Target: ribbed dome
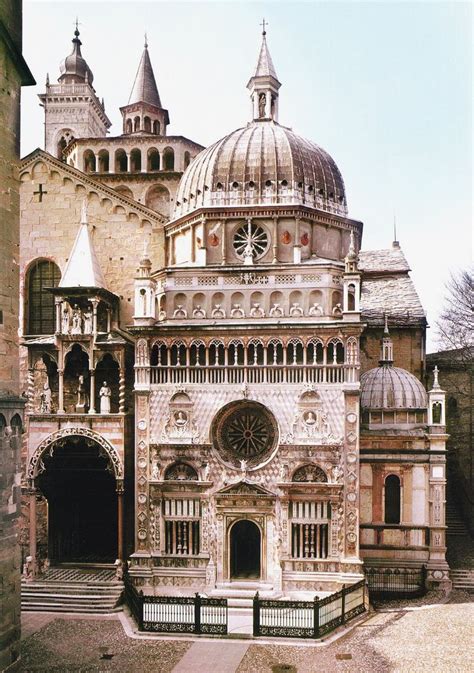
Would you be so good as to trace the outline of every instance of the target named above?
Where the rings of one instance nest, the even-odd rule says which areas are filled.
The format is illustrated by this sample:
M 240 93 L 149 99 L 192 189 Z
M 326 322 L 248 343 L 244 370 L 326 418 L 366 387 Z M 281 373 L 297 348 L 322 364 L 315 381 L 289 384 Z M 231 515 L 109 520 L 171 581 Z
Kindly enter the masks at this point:
M 81 42 L 79 38 L 79 32 L 76 27 L 75 34 L 75 38 L 72 40 L 73 44 L 73 50 L 71 54 L 66 57 L 60 65 L 60 74 L 59 81 L 71 78 L 76 82 L 83 82 L 87 79 L 91 85 L 93 81 L 93 74 L 81 53 Z
M 235 131 L 201 152 L 188 167 L 181 180 L 176 201 L 175 217 L 179 217 L 201 207 L 267 204 L 301 204 L 343 216 L 348 214 L 343 180 L 340 172 L 330 155 L 313 142 L 304 139 L 272 120 L 257 120 Z
M 370 370 L 361 376 L 361 408 L 374 410 L 383 409 L 423 409 L 428 407 L 427 395 L 424 387 L 416 377 L 406 370 L 385 364 Z

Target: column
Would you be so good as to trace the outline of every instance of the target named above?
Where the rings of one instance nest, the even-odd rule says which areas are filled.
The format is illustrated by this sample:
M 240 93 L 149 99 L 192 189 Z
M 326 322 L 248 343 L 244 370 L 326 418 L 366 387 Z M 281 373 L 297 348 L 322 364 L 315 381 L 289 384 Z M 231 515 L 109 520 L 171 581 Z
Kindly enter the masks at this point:
M 268 89 L 266 92 L 266 98 L 265 115 L 267 118 L 271 118 L 271 93 Z
M 58 391 L 58 409 L 57 414 L 65 414 L 64 405 L 64 369 L 57 369 L 58 373 L 58 384 L 59 382 Z
M 93 298 L 95 299 L 91 299 L 91 303 L 93 308 L 93 321 L 92 332 L 95 337 L 97 334 L 97 312 L 99 301 L 100 300 Z
M 37 561 L 36 557 L 37 553 L 37 535 L 36 512 L 36 491 L 34 487 L 30 492 L 29 499 L 30 510 L 29 515 L 29 554 L 32 559 L 32 579 L 36 576 L 37 566 Z
M 222 265 L 225 265 L 227 262 L 227 251 L 226 228 L 226 219 L 221 220 L 221 238 L 222 236 L 221 243 L 222 261 Z
M 94 414 L 96 413 L 95 406 L 95 369 L 90 369 L 90 393 L 89 414 Z
M 55 331 L 56 335 L 61 333 L 61 312 L 62 298 L 58 297 L 55 297 L 55 325 L 56 323 Z
M 301 262 L 301 254 L 300 231 L 300 219 L 296 217 L 295 224 L 295 238 L 293 250 L 294 262 L 297 264 Z
M 278 217 L 274 217 L 273 220 L 273 236 L 272 234 L 273 242 L 273 256 L 272 263 L 275 264 L 278 262 L 277 256 L 278 250 Z
M 111 325 L 112 321 L 111 316 L 112 312 L 110 307 L 108 307 L 107 310 L 107 333 L 110 333 L 111 329 Z
M 123 481 L 118 479 L 116 488 L 117 496 L 117 557 L 119 561 L 123 561 L 124 557 L 124 525 L 123 527 L 124 509 L 123 504 L 124 492 Z
M 125 370 L 122 368 L 120 368 L 119 375 L 119 413 L 125 413 Z
M 131 166 L 130 157 L 130 153 L 127 152 L 126 154 L 127 162 L 127 172 L 130 172 L 130 164 Z

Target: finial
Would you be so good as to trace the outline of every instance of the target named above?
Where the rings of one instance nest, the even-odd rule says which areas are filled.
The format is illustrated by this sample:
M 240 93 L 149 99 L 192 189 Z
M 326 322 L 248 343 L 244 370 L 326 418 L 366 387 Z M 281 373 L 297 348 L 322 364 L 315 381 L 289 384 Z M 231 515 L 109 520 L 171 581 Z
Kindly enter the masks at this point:
M 75 24 L 75 29 L 74 34 L 76 38 L 79 37 L 79 33 L 80 34 L 78 26 L 80 25 L 78 19 L 77 15 L 76 17 Z
M 396 216 L 394 213 L 393 222 L 393 231 L 394 239 L 393 237 L 392 247 L 396 248 L 400 247 L 399 244 L 399 242 L 397 238 L 397 231 L 396 220 Z
M 350 238 L 349 253 L 355 254 L 354 234 L 353 230 L 351 228 L 350 234 Z
M 148 259 L 149 256 L 148 251 L 148 246 L 149 242 L 148 239 L 148 235 L 146 235 L 144 239 L 144 242 L 143 253 L 142 257 Z
M 433 378 L 434 376 L 433 385 L 433 389 L 437 389 L 440 388 L 438 377 L 439 373 L 439 370 L 437 365 L 436 364 L 433 370 Z
M 49 73 L 47 73 L 46 78 L 46 86 L 49 86 L 50 84 Z
M 385 314 L 384 318 L 385 318 L 384 330 L 384 334 L 389 335 L 388 321 L 388 317 L 386 313 Z
M 146 50 L 148 47 L 147 34 L 145 31 L 144 38 L 145 38 L 144 47 Z
M 84 198 L 82 203 L 81 216 L 81 224 L 83 224 L 87 225 L 88 223 L 87 203 L 87 199 L 85 198 Z
M 260 24 L 262 27 L 262 36 L 266 37 L 266 26 L 268 26 L 268 24 L 265 20 L 265 18 L 264 17 L 261 24 Z

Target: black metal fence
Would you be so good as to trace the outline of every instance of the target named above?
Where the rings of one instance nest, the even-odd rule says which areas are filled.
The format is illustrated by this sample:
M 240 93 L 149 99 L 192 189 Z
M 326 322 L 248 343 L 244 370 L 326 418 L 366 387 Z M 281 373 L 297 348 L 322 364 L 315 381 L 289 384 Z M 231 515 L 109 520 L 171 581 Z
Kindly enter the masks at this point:
M 140 631 L 150 631 L 155 632 L 227 635 L 228 613 L 227 599 L 202 597 L 197 593 L 193 597 L 179 596 L 145 596 L 142 591 L 138 592 L 127 576 L 125 580 L 125 599 Z
M 314 601 L 287 601 L 260 599 L 258 593 L 254 596 L 253 605 L 253 636 L 312 638 L 319 638 L 323 636 L 362 613 L 368 608 L 368 601 L 365 579 L 322 599 L 315 597 Z
M 365 572 L 369 590 L 371 596 L 389 598 L 417 597 L 422 596 L 426 593 L 426 565 L 419 568 L 394 568 L 366 567 Z

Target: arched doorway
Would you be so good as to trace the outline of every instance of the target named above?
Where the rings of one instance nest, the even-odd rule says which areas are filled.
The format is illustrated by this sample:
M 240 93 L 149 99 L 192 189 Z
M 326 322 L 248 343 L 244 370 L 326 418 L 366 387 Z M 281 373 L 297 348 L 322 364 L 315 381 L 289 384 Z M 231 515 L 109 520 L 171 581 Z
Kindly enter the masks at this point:
M 259 527 L 252 521 L 248 520 L 238 520 L 232 527 L 230 533 L 230 573 L 231 579 L 259 579 L 261 575 L 261 535 Z
M 70 436 L 53 443 L 49 452 L 42 455 L 42 472 L 36 478 L 36 485 L 48 501 L 48 557 L 53 564 L 68 562 L 77 563 L 113 563 L 118 556 L 118 510 L 116 482 L 108 456 L 102 447 L 95 441 L 83 436 Z

